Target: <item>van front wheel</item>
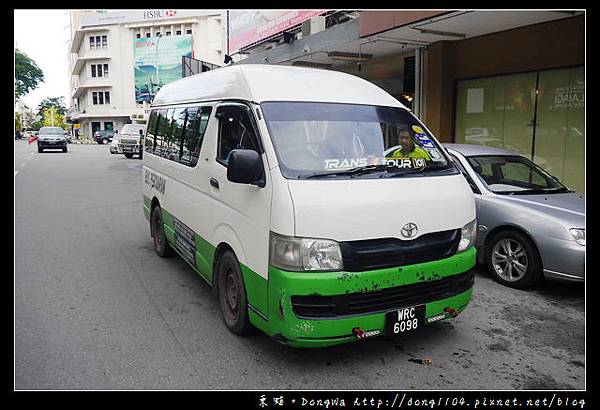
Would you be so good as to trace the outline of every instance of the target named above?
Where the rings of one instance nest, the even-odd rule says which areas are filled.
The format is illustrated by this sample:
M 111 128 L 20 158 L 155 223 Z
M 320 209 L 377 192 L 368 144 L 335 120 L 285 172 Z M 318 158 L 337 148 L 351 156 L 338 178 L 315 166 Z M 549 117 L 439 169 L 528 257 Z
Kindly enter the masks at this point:
M 233 333 L 240 335 L 244 335 L 250 333 L 252 329 L 248 316 L 248 308 L 246 291 L 239 263 L 234 253 L 230 251 L 226 251 L 221 257 L 218 266 L 217 276 L 218 292 L 218 296 L 220 307 L 224 321 L 228 329 Z

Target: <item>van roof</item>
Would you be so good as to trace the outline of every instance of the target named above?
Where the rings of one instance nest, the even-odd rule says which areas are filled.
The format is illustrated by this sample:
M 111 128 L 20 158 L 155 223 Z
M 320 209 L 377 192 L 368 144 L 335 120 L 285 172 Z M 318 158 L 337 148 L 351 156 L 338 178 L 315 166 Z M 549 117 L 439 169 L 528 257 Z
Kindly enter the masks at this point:
M 388 106 L 406 108 L 405 106 L 382 89 L 370 82 L 359 77 L 338 71 L 301 67 L 254 64 L 241 64 L 220 68 L 177 80 L 161 87 L 151 106 L 156 106 L 189 102 L 234 99 L 250 101 L 257 103 L 268 101 L 314 101 Z

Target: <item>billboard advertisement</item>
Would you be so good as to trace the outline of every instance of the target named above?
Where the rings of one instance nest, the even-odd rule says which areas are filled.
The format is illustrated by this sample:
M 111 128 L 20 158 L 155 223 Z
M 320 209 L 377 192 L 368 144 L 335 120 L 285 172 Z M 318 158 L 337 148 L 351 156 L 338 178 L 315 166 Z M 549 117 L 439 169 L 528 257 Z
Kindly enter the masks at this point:
M 182 56 L 192 57 L 192 35 L 181 35 L 177 36 L 168 36 L 134 39 L 134 70 L 135 92 L 136 103 L 146 101 L 151 102 L 159 88 L 174 80 L 182 78 Z
M 229 18 L 229 53 L 231 54 L 250 44 L 257 42 L 297 25 L 311 18 L 322 14 L 328 11 L 327 9 L 321 9 L 317 10 L 262 10 L 240 11 L 230 11 Z

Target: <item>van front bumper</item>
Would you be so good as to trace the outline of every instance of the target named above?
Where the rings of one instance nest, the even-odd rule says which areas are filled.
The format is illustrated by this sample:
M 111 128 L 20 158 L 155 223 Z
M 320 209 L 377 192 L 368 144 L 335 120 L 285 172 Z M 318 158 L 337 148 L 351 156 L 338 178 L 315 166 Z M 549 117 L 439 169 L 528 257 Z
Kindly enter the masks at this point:
M 400 267 L 360 272 L 289 272 L 270 267 L 268 286 L 268 320 L 253 308 L 249 309 L 250 320 L 257 327 L 281 343 L 296 347 L 325 347 L 360 340 L 352 330 L 357 328 L 374 336 L 384 335 L 387 313 L 406 307 L 425 305 L 425 324 L 455 316 L 464 310 L 471 299 L 476 250 L 472 248 L 442 260 Z M 347 307 L 351 298 L 354 308 Z

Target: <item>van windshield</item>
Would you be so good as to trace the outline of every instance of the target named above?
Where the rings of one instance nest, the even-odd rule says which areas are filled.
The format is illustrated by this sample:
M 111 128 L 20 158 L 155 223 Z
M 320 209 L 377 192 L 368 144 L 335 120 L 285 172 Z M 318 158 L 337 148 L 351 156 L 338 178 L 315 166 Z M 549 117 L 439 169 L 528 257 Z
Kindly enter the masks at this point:
M 144 128 L 142 126 L 138 125 L 129 124 L 125 124 L 121 130 L 121 134 L 134 135 L 139 135 L 139 130 Z
M 394 177 L 453 173 L 457 172 L 440 147 L 412 114 L 404 109 L 392 107 L 331 103 L 297 102 L 265 102 L 261 106 L 275 149 L 283 176 L 296 179 L 317 178 L 353 178 Z
M 64 135 L 64 131 L 62 128 L 56 127 L 41 127 L 39 133 L 44 134 L 49 134 Z

